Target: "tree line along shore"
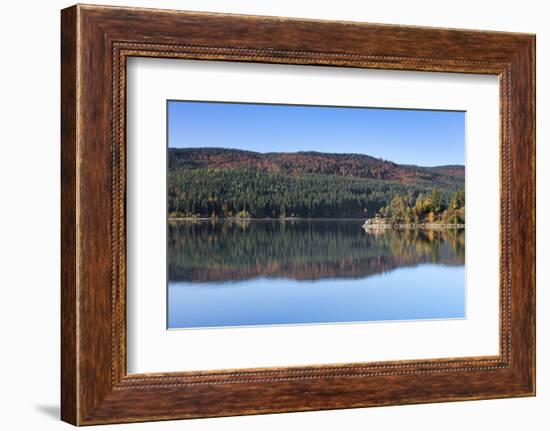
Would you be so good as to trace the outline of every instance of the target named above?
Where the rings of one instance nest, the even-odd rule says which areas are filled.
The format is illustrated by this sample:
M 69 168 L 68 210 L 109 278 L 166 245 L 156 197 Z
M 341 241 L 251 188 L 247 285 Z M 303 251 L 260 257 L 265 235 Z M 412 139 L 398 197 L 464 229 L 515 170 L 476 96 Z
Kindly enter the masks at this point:
M 223 149 L 190 148 L 186 149 L 170 149 L 169 157 L 167 205 L 169 218 L 174 219 L 341 219 L 345 218 L 367 220 L 368 225 L 462 225 L 465 219 L 464 166 L 423 167 L 397 164 L 363 155 L 318 153 L 257 153 Z

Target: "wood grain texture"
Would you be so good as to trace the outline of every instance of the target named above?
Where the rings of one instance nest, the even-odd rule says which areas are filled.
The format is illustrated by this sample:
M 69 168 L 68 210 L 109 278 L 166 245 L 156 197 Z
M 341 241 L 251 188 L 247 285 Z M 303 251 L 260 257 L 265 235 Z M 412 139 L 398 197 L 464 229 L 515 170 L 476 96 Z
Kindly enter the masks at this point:
M 76 425 L 373 406 L 535 395 L 535 202 L 534 82 L 535 44 L 534 35 L 230 15 L 77 5 L 62 12 L 62 419 Z M 494 74 L 501 77 L 501 303 L 500 354 L 496 357 L 443 358 L 430 360 L 258 369 L 126 375 L 125 338 L 126 275 L 125 246 L 125 134 L 126 58 L 136 56 L 350 67 Z
M 61 416 L 63 420 L 72 423 L 77 422 L 78 399 L 77 390 L 77 339 L 76 254 L 76 151 L 76 74 L 77 53 L 76 46 L 76 8 L 68 9 L 62 16 L 61 29 L 61 184 L 61 253 L 62 257 L 61 276 L 61 312 L 62 316 L 61 327 Z

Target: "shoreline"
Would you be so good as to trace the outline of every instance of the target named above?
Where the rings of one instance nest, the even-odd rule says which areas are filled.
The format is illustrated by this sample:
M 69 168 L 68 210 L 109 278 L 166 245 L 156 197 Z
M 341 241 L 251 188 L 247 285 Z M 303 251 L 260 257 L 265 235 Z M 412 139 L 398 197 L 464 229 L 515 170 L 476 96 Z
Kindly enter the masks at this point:
M 310 222 L 321 221 L 363 221 L 365 218 L 313 218 L 293 217 L 261 218 L 254 218 L 250 217 L 246 218 L 236 217 L 167 217 L 168 222 L 176 222 L 180 221 L 185 222 L 202 222 L 206 221 L 217 222 L 224 222 L 229 221 L 236 222 L 259 221 L 278 221 L 282 222 L 291 221 L 306 221 Z M 366 230 L 406 229 L 464 229 L 466 224 L 432 223 L 434 222 L 418 223 L 411 223 L 405 224 L 399 223 L 395 224 L 387 223 L 382 223 L 370 224 L 365 222 L 360 226 Z
M 261 218 L 249 217 L 168 217 L 168 221 L 335 221 L 339 220 L 360 221 L 364 220 L 364 218 L 323 218 L 319 217 L 315 218 L 297 217 L 278 217 L 274 218 L 266 217 Z
M 441 223 L 429 223 L 422 223 L 414 224 L 416 223 L 404 224 L 368 224 L 366 223 L 362 225 L 363 229 L 368 230 L 374 230 L 397 229 L 464 229 L 466 224 L 462 224 L 456 223 L 457 224 Z

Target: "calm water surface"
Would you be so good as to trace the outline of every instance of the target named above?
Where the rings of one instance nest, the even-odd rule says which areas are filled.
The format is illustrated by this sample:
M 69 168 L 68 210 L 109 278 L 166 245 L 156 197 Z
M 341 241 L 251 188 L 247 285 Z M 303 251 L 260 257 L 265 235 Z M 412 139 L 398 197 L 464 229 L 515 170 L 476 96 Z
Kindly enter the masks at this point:
M 362 220 L 286 220 L 223 221 L 198 220 L 194 221 L 170 221 L 168 231 L 168 328 L 177 328 L 323 323 L 398 320 L 465 318 L 464 230 L 388 230 L 369 232 L 362 230 Z

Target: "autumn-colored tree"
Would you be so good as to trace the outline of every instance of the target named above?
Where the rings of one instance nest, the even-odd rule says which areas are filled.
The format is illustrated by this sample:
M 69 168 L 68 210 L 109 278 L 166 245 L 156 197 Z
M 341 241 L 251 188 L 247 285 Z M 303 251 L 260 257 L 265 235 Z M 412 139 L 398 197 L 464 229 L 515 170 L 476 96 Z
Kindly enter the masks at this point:
M 390 212 L 391 216 L 390 218 L 392 223 L 396 223 L 404 221 L 405 216 L 405 212 L 406 206 L 403 198 L 401 194 L 397 193 L 393 198 L 390 204 Z
M 440 213 L 442 208 L 441 203 L 441 191 L 436 187 L 435 186 L 432 190 L 431 195 L 431 207 L 432 211 L 436 214 Z

